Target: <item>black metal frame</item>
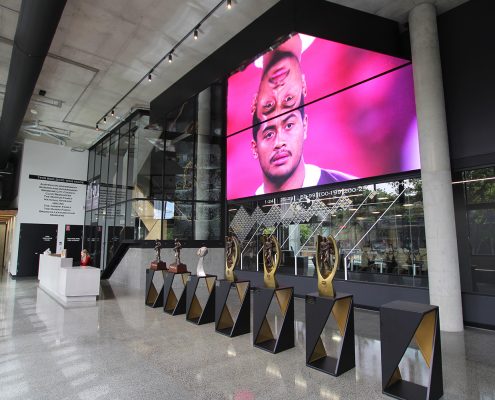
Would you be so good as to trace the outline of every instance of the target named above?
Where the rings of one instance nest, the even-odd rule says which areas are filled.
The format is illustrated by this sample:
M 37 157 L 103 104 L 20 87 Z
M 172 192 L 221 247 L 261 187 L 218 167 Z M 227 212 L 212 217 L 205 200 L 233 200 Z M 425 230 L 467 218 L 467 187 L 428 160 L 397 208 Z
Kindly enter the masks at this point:
M 288 287 L 269 288 L 265 287 L 258 287 L 254 289 L 253 310 L 253 346 L 275 354 L 294 347 L 294 287 Z M 283 317 L 282 324 L 278 338 L 273 335 L 266 316 L 274 296 L 277 298 Z M 288 291 L 289 297 L 284 309 L 278 296 L 284 291 Z
M 251 307 L 250 302 L 250 280 L 232 282 L 225 279 L 216 280 L 215 307 L 215 331 L 230 337 L 233 337 L 248 333 L 251 331 L 250 312 Z M 235 288 L 241 302 L 241 306 L 237 318 L 233 319 L 228 306 L 228 298 L 232 287 Z M 244 289 L 244 293 L 240 292 Z
M 164 283 L 164 304 L 163 306 L 164 312 L 174 316 L 176 315 L 185 314 L 186 310 L 186 301 L 187 285 L 190 274 L 190 272 L 176 273 L 168 271 Z M 173 287 L 173 283 L 176 275 L 180 275 L 182 282 L 184 286 L 182 291 L 178 299 Z
M 186 320 L 192 323 L 199 325 L 210 323 L 215 321 L 215 287 L 216 275 L 208 275 L 204 276 L 190 275 L 190 277 L 186 287 Z M 200 279 L 205 279 L 208 288 L 209 294 L 204 308 L 202 308 L 196 295 L 196 292 Z M 208 279 L 212 278 L 215 280 L 211 286 L 208 285 Z
M 154 284 L 153 280 L 155 272 L 159 272 L 148 268 L 146 271 L 146 279 L 145 304 L 150 307 L 154 308 L 163 307 L 164 289 L 163 284 L 159 292 Z M 165 282 L 165 275 L 166 271 L 162 270 L 161 272 Z
M 317 293 L 311 293 L 306 296 L 305 307 L 306 329 L 306 365 L 320 371 L 334 376 L 338 376 L 354 368 L 355 364 L 354 316 L 353 294 L 338 294 L 334 297 L 327 297 L 321 296 Z M 331 357 L 327 355 L 323 342 L 321 340 L 321 335 L 330 316 L 332 313 L 337 321 L 337 324 L 342 323 L 341 340 L 337 358 Z M 348 307 L 342 310 L 339 306 Z M 341 322 L 337 319 L 342 318 Z
M 435 306 L 402 301 L 394 301 L 383 305 L 380 309 L 380 331 L 382 378 L 382 389 L 384 394 L 399 399 L 419 399 L 436 400 L 443 396 L 442 366 L 440 332 L 439 315 L 439 308 Z M 428 386 L 424 386 L 402 379 L 398 366 L 413 337 L 418 340 L 418 334 L 422 336 L 428 348 L 424 349 L 417 341 L 420 349 L 430 370 Z

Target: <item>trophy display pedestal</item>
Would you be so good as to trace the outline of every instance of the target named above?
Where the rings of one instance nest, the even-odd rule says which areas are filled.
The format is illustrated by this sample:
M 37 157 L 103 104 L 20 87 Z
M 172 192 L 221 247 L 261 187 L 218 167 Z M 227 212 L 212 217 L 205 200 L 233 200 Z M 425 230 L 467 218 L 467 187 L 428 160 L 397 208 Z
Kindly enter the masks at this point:
M 156 271 L 151 269 L 146 269 L 145 304 L 150 307 L 155 308 L 163 306 L 163 295 L 164 289 L 162 284 L 159 291 L 157 289 L 153 281 L 154 276 Z M 161 271 L 164 282 L 165 280 L 165 275 L 166 271 L 163 270 Z
M 216 281 L 215 300 L 215 328 L 216 332 L 232 337 L 242 335 L 250 332 L 250 281 L 233 281 L 223 279 Z M 240 309 L 236 319 L 233 319 L 228 306 L 228 298 L 232 287 L 235 287 L 238 296 L 240 301 Z
M 430 305 L 403 301 L 394 301 L 380 306 L 380 332 L 381 350 L 382 384 L 383 393 L 398 399 L 421 399 L 436 400 L 443 396 L 443 386 L 441 348 L 439 321 L 439 307 Z M 427 387 L 409 381 L 403 380 L 399 368 L 399 364 L 413 337 L 416 342 L 429 370 L 429 381 Z
M 162 261 L 152 261 L 150 265 L 150 269 L 156 271 L 167 270 L 166 263 Z
M 317 292 L 306 295 L 305 307 L 306 323 L 306 365 L 310 367 L 334 376 L 338 376 L 347 371 L 355 367 L 354 321 L 353 296 L 349 294 L 344 294 L 340 293 L 333 297 L 322 296 Z M 341 336 L 337 358 L 328 356 L 324 345 L 321 336 L 330 315 L 331 313 L 335 319 Z
M 169 271 L 175 273 L 183 273 L 187 272 L 187 267 L 185 264 L 181 263 L 178 264 L 174 263 L 172 264 L 170 264 L 168 268 Z
M 174 316 L 186 313 L 186 292 L 187 284 L 190 274 L 189 272 L 185 272 L 177 273 L 168 271 L 164 283 L 164 312 L 165 312 Z M 173 287 L 173 284 L 177 275 L 180 276 L 180 281 L 183 285 L 179 297 Z
M 186 320 L 192 323 L 199 325 L 214 322 L 215 320 L 215 282 L 217 277 L 214 275 L 199 276 L 195 275 L 190 275 L 190 277 L 186 287 L 187 294 L 186 301 Z M 203 309 L 196 295 L 198 284 L 201 279 L 205 280 L 206 285 L 208 292 L 208 297 Z
M 294 347 L 294 287 L 280 287 L 276 288 L 260 287 L 254 288 L 253 311 L 253 345 L 259 348 L 272 353 L 277 353 Z M 281 328 L 277 338 L 273 333 L 267 319 L 267 313 L 274 297 L 276 298 L 282 315 Z

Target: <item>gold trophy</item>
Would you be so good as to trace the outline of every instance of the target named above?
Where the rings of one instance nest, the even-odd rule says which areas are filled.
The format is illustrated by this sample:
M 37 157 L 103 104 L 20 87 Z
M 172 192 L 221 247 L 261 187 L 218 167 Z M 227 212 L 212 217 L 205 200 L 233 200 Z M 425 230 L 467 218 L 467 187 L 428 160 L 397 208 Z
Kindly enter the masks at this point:
M 277 283 L 275 277 L 276 271 L 280 263 L 280 257 L 281 255 L 280 246 L 276 237 L 270 234 L 270 235 L 262 235 L 263 253 L 264 275 L 264 282 L 266 287 L 273 288 L 277 288 Z
M 318 281 L 318 291 L 320 296 L 335 297 L 335 294 L 333 286 L 333 280 L 338 268 L 339 262 L 339 253 L 336 241 L 332 236 L 324 237 L 317 235 L 316 252 L 316 262 Z
M 235 281 L 235 275 L 234 270 L 240 258 L 240 245 L 239 241 L 235 235 L 231 234 L 225 238 L 225 256 L 226 260 L 225 273 L 225 277 L 228 281 L 233 282 Z

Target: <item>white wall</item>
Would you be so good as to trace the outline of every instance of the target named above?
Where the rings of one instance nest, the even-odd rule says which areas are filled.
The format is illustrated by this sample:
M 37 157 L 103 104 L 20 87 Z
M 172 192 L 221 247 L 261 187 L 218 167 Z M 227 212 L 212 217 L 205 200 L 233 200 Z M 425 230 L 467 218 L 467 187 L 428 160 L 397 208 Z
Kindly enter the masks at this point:
M 145 290 L 146 274 L 146 270 L 155 256 L 154 250 L 150 248 L 129 248 L 127 252 L 110 278 L 110 282 L 114 282 L 128 287 L 141 290 L 143 294 Z M 207 274 L 217 275 L 218 279 L 224 279 L 225 263 L 225 252 L 224 248 L 209 248 L 208 254 L 204 257 L 204 269 Z M 181 261 L 187 265 L 187 270 L 195 275 L 198 263 L 197 248 L 183 248 L 181 252 Z M 172 248 L 162 248 L 161 253 L 161 259 L 167 263 L 167 265 L 174 261 L 174 253 Z
M 84 225 L 84 210 L 86 185 L 82 184 L 66 182 L 47 181 L 36 179 L 30 179 L 30 175 L 86 181 L 87 177 L 88 152 L 74 152 L 68 147 L 27 140 L 25 140 L 20 171 L 20 179 L 18 195 L 18 211 L 12 247 L 12 255 L 9 265 L 9 272 L 13 275 L 17 275 L 17 265 L 20 223 L 58 224 L 58 233 L 57 242 L 64 243 L 65 229 L 65 224 Z

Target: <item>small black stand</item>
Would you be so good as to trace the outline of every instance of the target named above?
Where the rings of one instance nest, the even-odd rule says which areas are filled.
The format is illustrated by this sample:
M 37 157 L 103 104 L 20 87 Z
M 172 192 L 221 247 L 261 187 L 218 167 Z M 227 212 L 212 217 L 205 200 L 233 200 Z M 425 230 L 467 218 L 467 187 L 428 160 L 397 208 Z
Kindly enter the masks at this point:
M 306 296 L 305 310 L 306 318 L 306 365 L 310 367 L 334 376 L 338 376 L 347 371 L 355 367 L 354 321 L 353 295 L 340 293 L 333 297 L 327 297 L 319 295 L 319 293 L 311 293 Z M 329 357 L 321 339 L 321 335 L 330 315 L 331 313 L 336 321 L 342 338 L 337 358 Z
M 165 280 L 165 275 L 166 271 L 162 270 L 163 271 L 155 271 L 150 269 L 146 269 L 146 285 L 145 304 L 150 307 L 155 308 L 163 306 L 163 284 L 158 293 L 158 291 L 153 282 L 155 272 L 161 272 L 164 280 Z
M 268 288 L 266 287 L 258 287 L 254 289 L 253 312 L 253 345 L 259 348 L 275 354 L 294 347 L 294 287 L 288 287 Z M 276 297 L 283 317 L 281 329 L 277 339 L 273 334 L 266 316 L 274 296 Z
M 250 281 L 236 281 L 234 282 L 224 279 L 216 281 L 215 308 L 215 331 L 230 337 L 233 337 L 248 333 L 250 332 Z M 231 287 L 235 287 L 241 304 L 240 310 L 235 321 L 233 319 L 228 307 L 227 302 L 230 292 Z
M 435 400 L 440 398 L 443 394 L 443 387 L 441 349 L 439 321 L 439 310 L 437 306 L 401 301 L 394 301 L 381 306 L 380 311 L 380 331 L 381 349 L 382 383 L 383 394 L 399 399 L 420 399 Z M 430 370 L 430 379 L 427 387 L 411 382 L 403 380 L 398 366 L 413 337 L 416 341 L 426 363 Z
M 216 276 L 214 275 L 199 276 L 195 275 L 191 275 L 188 283 L 186 287 L 187 294 L 186 303 L 186 320 L 198 325 L 209 323 L 215 321 L 215 286 Z M 203 309 L 196 295 L 196 292 L 200 279 L 204 279 L 209 293 L 206 303 Z
M 190 272 L 184 272 L 180 273 L 168 272 L 165 279 L 164 284 L 164 312 L 165 312 L 174 316 L 186 313 L 186 291 L 187 283 L 189 278 Z M 182 290 L 178 298 L 173 286 L 173 283 L 177 275 L 181 277 L 181 281 L 183 285 Z

